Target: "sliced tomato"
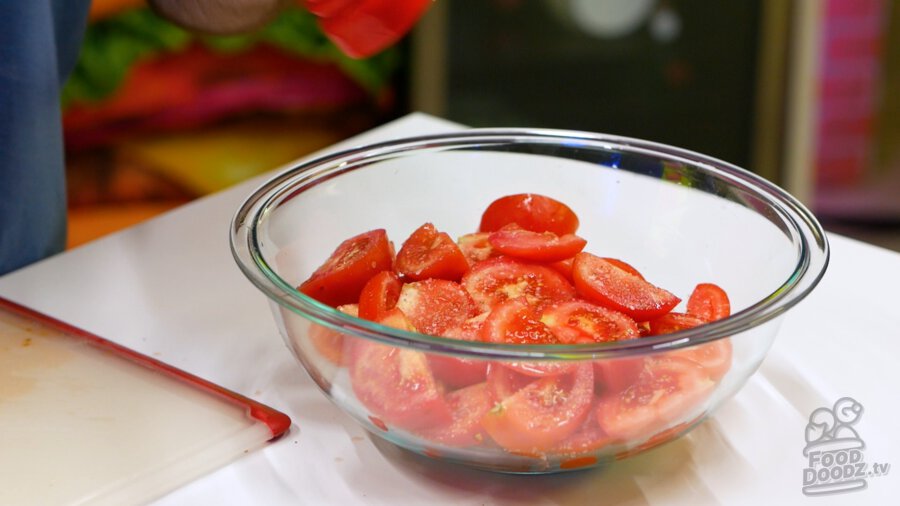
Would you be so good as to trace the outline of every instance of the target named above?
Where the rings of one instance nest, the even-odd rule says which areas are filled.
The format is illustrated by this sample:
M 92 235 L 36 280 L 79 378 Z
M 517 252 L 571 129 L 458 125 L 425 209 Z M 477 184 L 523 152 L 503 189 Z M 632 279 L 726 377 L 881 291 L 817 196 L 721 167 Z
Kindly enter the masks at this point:
M 679 331 L 703 325 L 707 323 L 704 319 L 685 313 L 670 312 L 649 321 L 650 335 L 660 335 Z
M 532 382 L 537 380 L 535 376 L 523 374 L 513 369 L 504 366 L 497 362 L 490 364 L 487 370 L 487 378 L 488 388 L 495 402 L 501 401 L 511 396 Z
M 709 379 L 704 369 L 689 360 L 673 357 L 648 359 L 637 381 L 623 391 L 603 396 L 597 407 L 597 419 L 604 431 L 614 438 L 628 443 L 640 442 L 678 422 L 700 408 L 714 388 L 714 382 Z
M 344 336 L 341 332 L 313 323 L 309 327 L 308 337 L 315 348 L 324 358 L 337 365 L 343 365 Z M 348 304 L 337 307 L 336 309 L 351 316 L 358 317 L 358 306 L 355 304 Z
M 489 241 L 494 250 L 502 254 L 529 261 L 542 262 L 552 262 L 561 261 L 572 257 L 584 248 L 587 241 L 580 237 L 573 234 L 567 234 L 559 236 L 551 232 L 536 232 L 524 229 L 515 224 L 509 224 L 489 234 Z
M 492 232 L 500 229 L 507 224 L 514 223 L 527 230 L 538 232 L 551 232 L 559 236 L 575 233 L 579 225 L 579 221 L 575 213 L 566 205 L 554 199 L 542 195 L 526 193 L 506 196 L 493 201 L 482 214 L 479 232 Z
M 619 259 L 608 257 L 603 257 L 603 261 L 604 260 L 618 268 L 643 280 L 645 279 L 641 273 L 635 268 L 631 265 L 626 262 Z
M 483 337 L 486 342 L 516 344 L 559 344 L 559 340 L 546 324 L 541 322 L 540 317 L 533 307 L 526 303 L 522 297 L 504 302 L 498 305 L 491 311 L 484 324 Z
M 687 313 L 703 319 L 709 322 L 729 317 L 731 312 L 730 303 L 727 293 L 720 287 L 711 283 L 702 283 L 697 285 L 687 301 Z
M 561 456 L 574 457 L 591 455 L 604 448 L 616 442 L 600 426 L 596 417 L 596 396 L 587 416 L 579 428 L 572 434 L 555 445 L 549 453 Z M 559 467 L 568 468 L 584 467 L 595 464 L 597 460 L 572 460 L 562 461 Z
M 723 338 L 712 342 L 698 345 L 666 353 L 667 356 L 679 357 L 690 360 L 703 367 L 707 372 L 711 379 L 718 380 L 724 376 L 730 368 L 732 359 L 732 346 L 730 338 Z M 672 312 L 650 321 L 651 335 L 659 335 L 704 325 L 708 321 L 693 315 Z
M 645 359 L 642 357 L 628 357 L 624 358 L 613 358 L 594 361 L 595 387 L 598 392 L 606 395 L 622 391 L 634 384 L 640 376 L 644 368 Z
M 360 295 L 358 317 L 372 321 L 376 321 L 383 314 L 395 306 L 399 297 L 402 286 L 400 279 L 393 271 L 387 270 L 377 274 L 369 280 L 363 288 Z
M 414 280 L 422 280 L 431 278 L 458 281 L 469 268 L 468 262 L 457 244 L 445 232 L 439 232 L 431 223 L 425 223 L 411 234 L 403 244 L 397 255 L 395 269 L 409 279 Z
M 451 411 L 452 420 L 448 424 L 444 425 L 429 427 L 418 433 L 429 440 L 449 446 L 461 447 L 474 446 L 480 444 L 486 440 L 482 430 L 481 421 L 490 409 L 495 405 L 485 382 L 481 382 L 449 393 L 446 397 L 446 401 Z
M 544 305 L 575 298 L 575 289 L 561 274 L 545 266 L 523 263 L 504 257 L 499 257 L 476 264 L 463 278 L 461 282 L 478 306 L 480 311 L 488 311 L 493 307 L 508 300 L 523 297 L 532 305 Z
M 428 356 L 431 367 L 435 377 L 451 388 L 461 388 L 485 381 L 488 362 L 483 360 L 469 359 L 443 355 L 431 352 Z M 467 320 L 461 324 L 450 328 L 443 333 L 443 337 L 471 341 L 481 341 L 481 332 L 487 313 L 483 313 Z
M 545 310 L 539 319 L 553 331 L 562 343 L 568 344 L 608 342 L 639 337 L 639 330 L 635 321 L 626 315 L 585 301 L 575 300 L 557 304 Z
M 473 233 L 464 235 L 458 238 L 457 244 L 469 263 L 470 266 L 494 256 L 494 252 L 489 240 L 489 233 Z
M 359 400 L 372 414 L 389 426 L 410 430 L 447 425 L 452 421 L 451 409 L 445 400 L 439 384 L 433 376 L 424 353 L 414 350 L 384 345 L 359 339 L 353 343 L 349 371 L 353 391 Z
M 703 367 L 712 380 L 717 381 L 723 377 L 731 367 L 733 351 L 732 346 L 731 339 L 726 337 L 707 343 L 688 348 L 683 349 L 670 352 L 666 355 L 684 358 L 692 361 Z
M 301 284 L 298 289 L 303 293 L 318 301 L 335 307 L 342 304 L 357 303 L 363 287 L 373 276 L 382 271 L 390 270 L 392 266 L 393 252 L 384 229 L 377 229 L 353 237 L 341 243 L 321 267 L 317 268 L 310 278 Z
M 482 423 L 484 428 L 494 441 L 510 452 L 531 455 L 541 455 L 575 432 L 587 416 L 593 398 L 593 370 L 590 364 L 581 363 L 571 373 L 540 378 L 499 402 L 484 416 Z
M 573 271 L 574 257 L 547 264 L 547 266 L 555 270 L 564 276 L 569 282 L 573 282 Z
M 582 252 L 575 256 L 573 274 L 576 289 L 582 297 L 608 308 L 624 313 L 637 320 L 647 320 L 667 313 L 679 303 L 680 299 L 671 293 L 617 267 L 608 261 L 589 253 Z
M 410 320 L 419 332 L 440 337 L 449 328 L 460 325 L 476 314 L 475 305 L 470 297 L 460 284 L 451 281 L 436 279 L 431 279 L 403 285 L 396 305 Z
M 482 332 L 483 340 L 488 342 L 514 344 L 560 344 L 559 338 L 540 319 L 539 313 L 521 298 L 508 301 L 496 306 L 486 319 Z M 549 376 L 569 372 L 574 367 L 572 363 L 563 361 L 542 360 L 504 361 L 499 363 L 503 366 L 530 376 Z

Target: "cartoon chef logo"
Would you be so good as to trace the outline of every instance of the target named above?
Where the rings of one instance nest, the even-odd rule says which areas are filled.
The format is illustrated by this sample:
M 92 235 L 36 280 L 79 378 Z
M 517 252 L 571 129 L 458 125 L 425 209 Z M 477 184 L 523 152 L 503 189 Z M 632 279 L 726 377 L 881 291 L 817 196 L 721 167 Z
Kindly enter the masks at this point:
M 876 469 L 877 473 L 869 472 L 864 456 L 865 443 L 853 427 L 860 419 L 864 410 L 863 406 L 853 398 L 845 397 L 836 401 L 832 409 L 819 408 L 811 413 L 805 432 L 806 445 L 802 453 L 808 458 L 808 466 L 803 471 L 803 493 L 809 496 L 833 494 L 864 490 L 867 486 L 866 476 L 882 475 L 882 469 Z M 888 468 L 883 468 L 885 475 Z

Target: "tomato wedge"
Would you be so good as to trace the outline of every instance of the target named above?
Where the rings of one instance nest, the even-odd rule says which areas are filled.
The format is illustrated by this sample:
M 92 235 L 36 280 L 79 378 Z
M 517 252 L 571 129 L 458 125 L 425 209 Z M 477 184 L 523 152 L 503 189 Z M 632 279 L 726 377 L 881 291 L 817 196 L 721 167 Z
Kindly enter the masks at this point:
M 486 260 L 494 255 L 493 249 L 489 241 L 489 233 L 474 233 L 464 235 L 458 238 L 457 244 L 468 262 L 470 266 L 474 265 L 479 262 Z
M 403 244 L 397 255 L 395 266 L 396 270 L 407 278 L 413 280 L 436 279 L 445 279 L 457 282 L 469 268 L 469 264 L 459 247 L 446 233 L 437 231 L 431 223 L 425 223 L 411 234 Z
M 555 445 L 550 453 L 561 456 L 574 457 L 590 455 L 607 446 L 617 442 L 602 430 L 596 418 L 596 398 L 595 398 L 583 423 L 575 432 Z M 593 465 L 596 459 L 593 462 L 589 460 L 581 462 L 574 460 L 565 461 L 561 463 L 561 468 L 582 467 L 573 464 Z
M 449 424 L 452 419 L 451 411 L 437 382 L 431 372 L 424 353 L 409 349 L 388 346 L 360 339 L 353 342 L 349 371 L 353 390 L 357 398 L 374 416 L 379 418 L 385 423 L 402 429 L 413 430 Z
M 508 300 L 523 297 L 532 305 L 543 305 L 575 298 L 575 289 L 561 274 L 545 266 L 523 263 L 504 257 L 499 257 L 476 264 L 463 278 L 461 282 L 478 306 L 480 311 L 488 311 L 493 307 Z
M 495 362 L 489 365 L 487 371 L 487 380 L 488 388 L 495 402 L 501 401 L 511 396 L 532 382 L 536 380 L 535 376 L 523 374 L 512 369 Z
M 492 232 L 500 229 L 506 225 L 514 223 L 527 230 L 538 232 L 551 232 L 559 236 L 575 233 L 579 225 L 579 221 L 575 213 L 566 205 L 554 199 L 543 195 L 526 193 L 506 196 L 493 201 L 482 214 L 479 232 Z
M 639 337 L 639 330 L 635 321 L 626 315 L 585 301 L 575 300 L 557 304 L 544 311 L 540 319 L 558 338 L 561 343 L 567 344 L 608 342 Z
M 316 300 L 334 307 L 344 304 L 357 303 L 363 287 L 373 276 L 382 271 L 391 269 L 393 252 L 384 229 L 377 229 L 353 237 L 341 243 L 326 261 L 304 282 L 299 286 L 298 290 Z
M 337 365 L 343 365 L 344 336 L 341 332 L 313 323 L 309 327 L 308 335 L 311 342 L 315 348 L 324 358 Z M 337 307 L 336 309 L 351 316 L 358 317 L 358 306 L 355 304 L 348 304 Z
M 703 367 L 712 380 L 716 381 L 722 378 L 730 368 L 732 359 L 732 346 L 730 338 L 723 338 L 715 341 L 669 352 L 665 355 L 687 359 Z M 703 319 L 692 315 L 672 312 L 650 321 L 651 335 L 659 335 L 695 327 L 708 323 Z
M 617 267 L 603 258 L 584 252 L 575 256 L 573 275 L 576 289 L 581 296 L 605 307 L 624 313 L 637 320 L 647 320 L 667 313 L 679 303 L 680 299 L 671 293 Z
M 483 337 L 486 342 L 517 344 L 558 344 L 559 340 L 553 332 L 541 321 L 537 312 L 520 297 L 503 303 L 496 306 L 484 322 Z
M 483 339 L 488 342 L 515 344 L 560 344 L 559 338 L 542 322 L 536 310 L 521 298 L 505 302 L 495 307 L 485 321 L 482 333 Z M 567 362 L 547 360 L 541 361 L 526 361 L 504 361 L 499 363 L 503 366 L 511 368 L 518 372 L 531 376 L 545 376 L 561 374 L 572 370 L 573 364 Z
M 393 271 L 383 271 L 370 279 L 363 288 L 360 295 L 359 302 L 358 316 L 364 319 L 375 321 L 380 318 L 382 314 L 391 309 L 395 306 L 399 297 L 402 286 L 402 284 L 398 276 Z
M 626 358 L 620 358 L 599 360 L 594 362 L 595 388 L 598 393 L 609 394 L 620 392 L 633 385 L 641 375 L 645 365 L 645 359 L 642 357 L 628 357 Z
M 481 421 L 494 405 L 493 400 L 486 383 L 482 382 L 452 392 L 445 397 L 451 412 L 451 422 L 445 425 L 430 427 L 420 432 L 422 436 L 432 441 L 449 446 L 460 447 L 474 446 L 482 443 L 485 439 L 481 425 Z
M 703 319 L 708 322 L 714 321 L 728 317 L 731 313 L 730 302 L 727 293 L 720 287 L 711 283 L 702 283 L 697 285 L 687 301 L 687 313 Z
M 422 333 L 439 336 L 446 330 L 452 327 L 460 325 L 468 319 L 475 315 L 475 304 L 465 290 L 457 283 L 451 281 L 436 279 L 430 279 L 406 284 L 402 288 L 396 305 L 410 320 L 415 327 Z
M 432 353 L 427 356 L 435 377 L 451 388 L 460 388 L 485 381 L 488 362 L 483 360 L 461 358 Z M 452 327 L 443 333 L 443 337 L 471 341 L 481 341 L 481 332 L 487 313 L 483 313 L 467 320 L 460 325 Z
M 607 434 L 616 439 L 627 441 L 642 441 L 661 431 L 700 408 L 713 389 L 715 383 L 709 379 L 704 369 L 691 361 L 674 357 L 647 359 L 647 363 L 637 381 L 623 391 L 603 396 L 596 409 L 598 422 Z
M 575 432 L 587 416 L 593 396 L 593 370 L 590 364 L 580 363 L 571 373 L 540 378 L 498 403 L 483 417 L 482 425 L 493 440 L 508 451 L 528 455 L 541 455 Z
M 551 232 L 536 232 L 524 229 L 515 224 L 509 224 L 497 231 L 489 233 L 489 241 L 494 250 L 506 255 L 530 261 L 541 262 L 553 262 L 560 261 L 573 257 L 585 247 L 587 241 L 580 237 L 573 234 L 567 234 L 559 236 Z
M 618 268 L 633 275 L 638 277 L 642 280 L 645 279 L 641 273 L 635 268 L 631 265 L 619 259 L 607 257 L 603 257 L 603 261 L 604 260 Z
M 707 323 L 704 319 L 688 314 L 674 312 L 670 312 L 649 321 L 650 331 L 650 335 L 660 335 L 670 333 L 703 325 Z

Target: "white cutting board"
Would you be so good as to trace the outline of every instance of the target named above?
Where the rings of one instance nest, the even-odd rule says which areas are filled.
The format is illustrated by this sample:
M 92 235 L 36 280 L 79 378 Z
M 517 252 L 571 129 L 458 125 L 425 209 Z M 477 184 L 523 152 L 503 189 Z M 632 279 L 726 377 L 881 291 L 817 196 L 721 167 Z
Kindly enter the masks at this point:
M 92 504 L 136 504 L 151 500 L 264 444 L 286 430 L 291 422 L 286 416 L 134 352 L 0 301 L 0 505 Z

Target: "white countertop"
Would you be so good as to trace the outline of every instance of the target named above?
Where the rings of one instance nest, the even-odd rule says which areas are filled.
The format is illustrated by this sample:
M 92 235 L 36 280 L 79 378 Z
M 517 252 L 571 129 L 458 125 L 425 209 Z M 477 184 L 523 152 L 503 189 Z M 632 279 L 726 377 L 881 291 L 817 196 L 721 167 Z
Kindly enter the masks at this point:
M 812 497 L 802 495 L 804 431 L 810 413 L 818 407 L 830 407 L 839 397 L 852 396 L 866 408 L 855 429 L 865 442 L 864 457 L 868 465 L 887 463 L 900 467 L 899 396 L 900 314 L 896 289 L 900 284 L 900 254 L 831 234 L 832 264 L 818 288 L 787 315 L 774 346 L 759 372 L 714 417 L 680 440 L 607 469 L 552 476 L 505 476 L 440 465 L 371 440 L 362 429 L 328 402 L 289 353 L 277 331 L 265 299 L 238 270 L 228 248 L 228 229 L 234 210 L 266 176 L 198 200 L 145 223 L 56 256 L 0 278 L 0 295 L 156 358 L 286 412 L 295 423 L 286 437 L 160 499 L 158 504 L 269 504 L 693 504 L 891 504 L 900 496 L 900 468 L 868 479 L 867 489 L 839 495 Z M 377 140 L 451 130 L 460 126 L 416 113 L 337 145 L 344 147 Z

